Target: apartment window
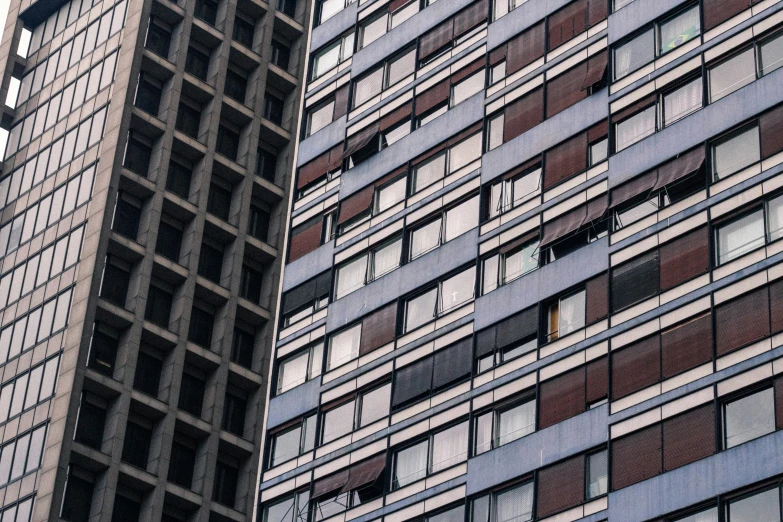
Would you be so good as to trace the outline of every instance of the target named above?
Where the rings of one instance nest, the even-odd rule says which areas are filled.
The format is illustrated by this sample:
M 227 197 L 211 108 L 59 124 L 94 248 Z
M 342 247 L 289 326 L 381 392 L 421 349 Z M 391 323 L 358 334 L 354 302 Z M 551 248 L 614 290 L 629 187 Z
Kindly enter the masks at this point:
M 715 181 L 723 179 L 759 161 L 761 157 L 759 130 L 758 126 L 753 125 L 733 132 L 727 136 L 718 140 L 711 145 L 712 174 Z
M 296 6 L 296 0 L 277 0 L 277 10 L 292 18 L 295 16 Z
M 255 335 L 243 329 L 237 328 L 235 326 L 234 331 L 231 354 L 231 360 L 236 363 L 246 368 L 251 368 L 252 366 L 255 339 Z
M 320 375 L 323 353 L 323 347 L 322 343 L 316 343 L 301 351 L 284 359 L 279 363 L 277 383 L 277 394 L 280 394 L 302 384 L 316 376 Z
M 199 132 L 201 113 L 202 113 L 201 109 L 196 107 L 189 102 L 181 101 L 177 112 L 176 129 L 195 139 L 199 139 Z
M 333 99 L 323 104 L 315 107 L 307 111 L 307 123 L 306 136 L 310 136 L 328 125 L 333 121 L 333 117 L 336 101 Z
M 173 483 L 189 489 L 191 488 L 196 457 L 195 443 L 180 436 L 181 440 L 174 439 L 172 445 L 167 480 Z
M 209 349 L 212 343 L 213 331 L 215 318 L 214 313 L 207 311 L 194 305 L 192 308 L 188 336 L 188 340 L 202 347 Z
M 190 192 L 192 169 L 176 161 L 172 160 L 169 164 L 169 166 L 166 183 L 166 189 L 183 198 L 188 199 Z
M 241 276 L 240 289 L 240 296 L 256 304 L 260 303 L 262 283 L 262 272 L 243 264 Z
M 603 495 L 608 493 L 608 450 L 601 451 L 588 455 L 587 460 L 586 485 L 585 499 L 589 500 Z
M 528 169 L 518 174 L 510 173 L 508 178 L 490 185 L 488 209 L 488 218 L 491 219 L 515 207 L 528 200 L 534 195 L 538 193 L 541 187 L 541 176 L 542 172 L 541 168 L 536 166 L 532 170 Z
M 273 504 L 265 504 L 262 521 L 267 522 L 305 522 L 308 520 L 310 491 L 309 486 L 306 490 L 293 494 L 288 497 Z
M 186 56 L 185 71 L 191 74 L 202 81 L 207 81 L 209 65 L 209 53 L 195 48 L 192 43 L 188 48 L 188 51 Z
M 112 377 L 114 372 L 116 355 L 119 345 L 118 334 L 114 332 L 108 333 L 109 328 L 100 323 L 96 323 L 91 343 L 88 362 L 88 366 L 102 374 Z
M 662 95 L 662 100 L 663 127 L 668 126 L 694 112 L 702 107 L 702 78 L 698 77 Z
M 661 22 L 656 23 L 654 28 L 649 29 L 614 50 L 614 78 L 617 80 L 653 61 L 655 57 L 663 55 L 698 37 L 701 33 L 699 7 L 696 5 Z
M 207 207 L 207 211 L 225 221 L 229 221 L 232 193 L 230 185 L 223 181 L 213 177 L 213 180 L 210 184 Z
M 197 417 L 201 416 L 203 404 L 203 400 L 206 384 L 204 380 L 186 371 L 182 373 L 182 377 L 178 404 L 178 408 Z
M 282 98 L 267 91 L 264 96 L 264 104 L 263 117 L 275 124 L 279 126 L 282 125 L 283 119 L 284 102 Z
M 221 280 L 224 251 L 222 246 L 217 244 L 208 244 L 205 241 L 201 246 L 198 270 L 198 274 L 213 282 L 220 284 Z M 206 236 L 204 239 L 209 240 Z
M 532 480 L 499 491 L 488 494 L 473 500 L 471 522 L 526 522 L 533 519 L 533 507 L 534 485 Z
M 311 81 L 318 79 L 352 56 L 354 43 L 354 33 L 350 33 L 341 37 L 337 40 L 316 53 L 313 59 Z
M 74 465 L 69 466 L 60 518 L 72 522 L 89 522 L 93 492 L 93 482 L 87 479 L 90 475 L 86 470 L 83 470 Z
M 233 161 L 237 161 L 238 157 L 240 136 L 238 132 L 229 128 L 224 124 L 220 124 L 218 128 L 218 132 L 216 148 L 216 152 Z
M 383 494 L 383 475 L 386 459 L 385 453 L 373 458 L 352 466 L 345 472 L 329 476 L 314 483 L 313 490 L 313 513 L 315 521 L 319 522 L 343 511 L 360 505 L 379 497 Z
M 726 508 L 727 516 L 727 520 L 734 522 L 750 522 L 756 520 L 780 520 L 781 516 L 780 499 L 780 492 L 778 486 L 771 489 L 729 502 Z
M 395 10 L 391 13 L 391 28 L 396 27 L 419 12 L 420 8 L 420 3 L 418 0 L 414 0 Z M 425 6 L 433 2 L 425 1 Z
M 130 279 L 131 265 L 125 261 L 112 255 L 107 255 L 105 262 L 102 281 L 99 293 L 100 297 L 124 308 Z
M 383 67 L 371 72 L 359 79 L 355 81 L 353 93 L 353 108 L 358 107 L 377 95 L 382 91 L 384 82 L 384 72 Z
M 144 177 L 148 175 L 152 152 L 152 142 L 143 136 L 131 129 L 129 132 L 126 147 L 123 166 L 132 172 Z
M 523 276 L 539 267 L 539 245 L 538 238 L 524 237 L 500 248 L 499 252 L 487 258 L 482 261 L 482 295 L 491 292 L 497 288 Z
M 300 420 L 296 421 L 294 426 L 285 426 L 274 430 L 270 437 L 269 467 L 271 468 L 288 461 L 300 455 L 304 454 L 313 450 L 315 446 L 316 430 L 316 415 L 311 415 Z
M 129 421 L 126 426 L 124 442 L 121 457 L 123 461 L 141 469 L 146 469 L 149 452 L 151 443 L 152 433 L 150 429 L 135 422 Z
M 204 21 L 213 26 L 216 24 L 218 5 L 218 3 L 213 0 L 197 0 L 194 12 L 194 16 Z
M 257 175 L 270 182 L 275 183 L 277 163 L 277 154 L 259 148 L 257 151 L 256 176 Z
M 288 70 L 290 63 L 290 46 L 287 45 L 273 38 L 271 42 L 271 51 L 270 62 L 284 70 Z
M 377 215 L 394 206 L 398 203 L 405 200 L 406 195 L 407 179 L 404 175 L 378 187 L 375 197 L 374 208 L 374 215 Z
M 288 326 L 322 309 L 328 305 L 331 286 L 331 271 L 327 271 L 314 278 L 285 293 L 282 297 L 282 320 L 284 325 Z
M 255 30 L 255 24 L 252 18 L 237 11 L 234 21 L 233 32 L 232 38 L 239 43 L 248 49 L 252 49 Z
M 135 98 L 135 106 L 146 112 L 150 113 L 154 116 L 158 116 L 159 107 L 162 91 L 162 83 L 150 75 L 146 74 L 142 71 L 139 75 L 139 82 L 137 86 Z
M 761 75 L 766 75 L 783 66 L 783 33 L 778 33 L 762 42 L 759 47 Z
M 469 98 L 480 91 L 484 90 L 485 78 L 485 72 L 483 68 L 478 72 L 473 74 L 466 79 L 451 86 L 450 106 L 453 107 Z
M 412 260 L 465 233 L 478 225 L 480 198 L 476 196 L 450 209 L 445 210 L 438 218 L 424 225 L 413 230 L 410 237 L 410 259 Z
M 169 324 L 171 309 L 173 301 L 173 293 L 155 284 L 151 284 L 147 296 L 147 303 L 145 311 L 145 319 L 164 328 L 168 328 Z
M 318 21 L 319 25 L 323 23 L 345 8 L 346 4 L 352 3 L 345 0 L 321 0 L 318 4 L 319 12 Z
M 775 431 L 775 393 L 772 387 L 764 389 L 727 402 L 723 406 L 723 449 L 728 449 Z
M 103 434 L 106 417 L 106 404 L 99 404 L 101 399 L 86 392 L 82 392 L 77 418 L 77 424 L 74 436 L 74 440 L 89 447 L 100 451 L 103 441 Z
M 387 10 L 381 10 L 383 11 L 360 22 L 359 28 L 358 49 L 362 49 L 385 34 L 388 30 L 389 14 Z
M 265 242 L 267 241 L 270 221 L 270 215 L 268 211 L 262 209 L 256 205 L 252 204 L 251 203 L 248 224 L 248 235 Z
M 534 397 L 526 397 L 520 402 L 478 415 L 475 421 L 475 442 L 474 453 L 477 455 L 519 439 L 535 431 L 536 406 Z
M 416 193 L 448 175 L 456 172 L 481 157 L 481 134 L 477 133 L 455 145 L 449 149 L 419 165 L 414 166 L 413 171 L 412 193 Z
M 236 499 L 236 494 L 239 478 L 239 470 L 238 468 L 220 460 L 217 461 L 215 472 L 215 480 L 213 488 L 213 500 L 221 504 L 233 507 Z
M 240 72 L 231 67 L 229 67 L 226 73 L 225 85 L 224 86 L 224 91 L 226 95 L 242 103 L 244 103 L 246 95 L 247 80 L 246 74 Z
M 243 436 L 247 406 L 247 400 L 234 393 L 227 392 L 225 398 L 223 417 L 221 425 L 223 429 L 241 437 Z
M 347 262 L 341 265 L 336 269 L 335 282 L 335 299 L 339 299 L 399 267 L 401 262 L 402 250 L 402 236 L 393 239 L 374 246 L 366 253 L 356 259 Z
M 158 394 L 163 365 L 163 361 L 155 355 L 142 350 L 138 353 L 134 378 L 133 388 L 153 397 L 157 397 Z
M 584 327 L 585 325 L 586 294 L 583 289 L 575 293 L 559 298 L 547 307 L 547 325 L 548 329 L 547 338 L 548 341 L 553 341 L 568 334 Z
M 443 280 L 434 287 L 417 296 L 406 299 L 405 308 L 404 332 L 409 332 L 452 310 L 474 298 L 475 276 L 475 267 L 471 267 L 466 270 Z
M 756 66 L 754 58 L 754 48 L 748 48 L 748 49 L 727 59 L 708 69 L 710 103 L 714 102 L 756 80 Z
M 135 240 L 137 236 L 139 224 L 141 217 L 141 201 L 134 197 L 119 191 L 116 201 L 112 223 L 112 230 L 128 238 Z
M 164 22 L 152 16 L 148 26 L 145 43 L 145 47 L 156 54 L 167 59 L 169 53 L 171 38 L 171 28 Z
M 323 413 L 321 445 L 337 439 L 355 430 L 366 426 L 389 415 L 391 399 L 391 383 L 387 383 L 379 387 L 351 396 L 349 400 L 327 410 Z M 346 401 L 345 397 L 342 401 Z
M 416 49 L 412 48 L 403 51 L 393 58 L 388 61 L 386 65 L 386 69 L 385 78 L 383 82 L 383 87 L 388 88 L 403 80 L 415 72 L 416 68 Z
M 329 339 L 327 358 L 327 372 L 358 357 L 361 338 L 362 325 L 360 323 L 332 335 Z
M 720 265 L 742 256 L 764 245 L 766 241 L 763 209 L 758 210 L 717 228 L 717 258 Z
M 181 226 L 176 226 L 167 220 L 175 221 L 173 219 L 163 215 L 159 225 L 156 246 L 156 252 L 166 258 L 179 263 L 180 252 L 183 235 L 183 231 Z
M 404 487 L 426 477 L 429 474 L 437 473 L 466 460 L 468 455 L 468 429 L 469 425 L 467 421 L 432 434 L 427 439 L 395 452 L 392 488 L 397 489 Z
M 476 336 L 476 343 L 475 354 L 477 358 L 477 371 L 481 373 L 524 354 L 536 349 L 538 344 L 538 307 L 536 306 L 512 316 L 494 325 L 479 332 Z
M 651 106 L 615 124 L 615 149 L 618 152 L 630 146 L 655 133 L 657 126 L 657 108 L 654 102 Z

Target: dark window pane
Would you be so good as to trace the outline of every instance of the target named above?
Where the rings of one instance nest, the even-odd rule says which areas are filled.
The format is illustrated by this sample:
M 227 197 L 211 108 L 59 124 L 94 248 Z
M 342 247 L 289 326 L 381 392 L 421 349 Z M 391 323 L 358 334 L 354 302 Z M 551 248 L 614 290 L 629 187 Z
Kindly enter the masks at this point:
M 271 47 L 272 51 L 270 61 L 279 67 L 284 70 L 288 70 L 290 59 L 290 48 L 284 44 L 278 41 L 273 39 L 271 43 Z
M 215 183 L 211 183 L 209 193 L 207 207 L 208 212 L 224 220 L 228 220 L 230 211 L 231 199 L 231 191 Z
M 161 255 L 173 261 L 178 262 L 180 251 L 183 232 L 178 228 L 166 222 L 161 221 L 159 227 L 158 236 L 156 246 L 156 252 Z
M 132 465 L 142 469 L 146 469 L 149 452 L 152 433 L 150 430 L 138 424 L 129 421 L 127 425 L 122 452 L 122 460 Z
M 78 419 L 74 439 L 78 442 L 92 448 L 100 450 L 102 445 L 103 435 L 106 413 L 103 409 L 82 399 L 78 414 Z
M 167 176 L 166 189 L 185 199 L 189 197 L 192 173 L 190 169 L 176 162 L 171 161 L 169 165 L 169 171 Z
M 226 395 L 222 425 L 223 429 L 241 437 L 244 431 L 245 419 L 247 404 L 246 400 L 228 392 Z
M 162 369 L 162 361 L 159 359 L 145 352 L 139 352 L 137 360 L 133 386 L 135 389 L 154 397 L 158 396 L 159 385 Z
M 185 70 L 194 76 L 206 82 L 208 73 L 209 61 L 209 57 L 205 54 L 189 46 L 186 58 Z
M 277 5 L 277 10 L 281 11 L 288 16 L 294 18 L 296 9 L 296 4 L 295 0 L 278 0 Z
M 187 135 L 198 140 L 201 113 L 199 111 L 188 104 L 180 102 L 177 115 L 176 128 Z
M 96 330 L 93 335 L 88 362 L 88 366 L 102 374 L 111 377 L 113 374 L 118 344 L 118 340 L 100 331 Z
M 248 226 L 248 234 L 262 241 L 267 241 L 270 217 L 269 213 L 254 205 L 251 205 Z
M 119 196 L 117 201 L 112 225 L 112 229 L 122 235 L 135 240 L 137 236 L 139 223 L 141 215 L 141 209 Z
M 236 160 L 238 155 L 239 143 L 239 134 L 229 129 L 222 125 L 220 125 L 218 129 L 218 134 L 217 138 L 216 151 L 222 155 L 232 160 Z
M 151 22 L 149 25 L 145 45 L 146 48 L 155 53 L 165 58 L 168 58 L 171 38 L 171 33 L 161 26 Z
M 130 278 L 130 273 L 117 266 L 110 261 L 111 257 L 108 257 L 104 268 L 103 279 L 100 290 L 100 296 L 105 299 L 113 303 L 124 307 L 127 295 Z
M 231 360 L 236 363 L 247 368 L 252 367 L 252 362 L 254 339 L 253 335 L 241 329 L 235 328 L 234 331 L 233 343 L 231 355 Z
M 112 516 L 112 522 L 139 522 L 141 506 L 140 503 L 121 495 L 115 495 Z
M 192 310 L 188 336 L 189 340 L 202 347 L 209 348 L 211 344 L 214 324 L 214 315 L 194 306 Z
M 145 319 L 167 329 L 169 324 L 171 308 L 173 300 L 173 296 L 164 290 L 152 284 L 149 288 L 145 313 Z
M 135 105 L 141 109 L 155 116 L 158 114 L 161 95 L 161 88 L 147 80 L 142 71 L 140 78 L 136 94 Z
M 168 481 L 189 489 L 192 484 L 192 479 L 196 455 L 195 450 L 179 442 L 173 441 L 171 455 L 168 473 Z
M 93 490 L 93 484 L 83 479 L 76 476 L 71 471 L 67 479 L 67 483 L 60 517 L 71 522 L 88 522 L 90 513 Z
M 219 284 L 221 278 L 223 258 L 223 252 L 206 244 L 202 244 L 199 264 L 198 273 L 208 279 Z
M 233 507 L 235 502 L 238 479 L 238 469 L 223 462 L 218 461 L 215 472 L 215 483 L 213 491 L 213 500 L 222 504 Z
M 204 381 L 188 373 L 183 373 L 179 399 L 179 409 L 189 413 L 197 417 L 201 416 L 205 386 Z
M 266 92 L 264 100 L 264 108 L 263 117 L 278 125 L 282 125 L 283 113 L 283 100 Z
M 247 266 L 243 266 L 241 278 L 240 296 L 257 304 L 259 303 L 261 295 L 262 277 L 262 273 L 259 271 Z
M 124 167 L 131 171 L 144 177 L 148 174 L 152 151 L 150 146 L 134 137 L 132 130 L 127 141 L 124 163 Z
M 226 95 L 244 104 L 246 93 L 247 79 L 240 74 L 230 69 L 226 72 L 226 80 L 224 88 L 224 91 Z
M 255 28 L 253 24 L 238 16 L 235 19 L 233 29 L 233 39 L 247 48 L 252 48 L 254 32 Z
M 194 15 L 203 20 L 209 24 L 214 26 L 216 22 L 218 3 L 212 0 L 197 0 Z
M 262 149 L 258 149 L 258 159 L 256 167 L 256 175 L 257 175 L 273 183 L 275 182 L 276 175 L 277 155 Z

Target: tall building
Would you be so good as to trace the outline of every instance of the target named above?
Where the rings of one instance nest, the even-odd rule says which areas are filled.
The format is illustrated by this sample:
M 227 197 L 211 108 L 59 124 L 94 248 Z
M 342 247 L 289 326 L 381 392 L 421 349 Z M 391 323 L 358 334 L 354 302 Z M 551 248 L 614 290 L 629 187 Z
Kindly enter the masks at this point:
M 3 106 L 0 241 L 0 422 L 0 503 L 3 521 L 148 522 L 252 520 L 256 505 L 262 424 L 281 259 L 301 84 L 309 6 L 302 0 L 94 0 L 25 0 L 13 2 L 0 49 L 5 66 L 0 95 Z
M 783 480 L 783 99 L 783 1 L 773 0 L 324 0 L 315 4 L 281 297 L 267 410 L 260 490 L 260 522 L 509 522 L 780 521 Z

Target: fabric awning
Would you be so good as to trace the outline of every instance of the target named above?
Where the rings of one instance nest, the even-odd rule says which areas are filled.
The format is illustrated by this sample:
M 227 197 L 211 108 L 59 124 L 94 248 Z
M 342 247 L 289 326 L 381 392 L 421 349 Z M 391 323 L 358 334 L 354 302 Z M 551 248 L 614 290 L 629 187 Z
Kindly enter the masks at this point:
M 591 57 L 587 63 L 587 71 L 584 78 L 582 86 L 582 90 L 586 90 L 593 85 L 601 81 L 605 74 L 608 62 L 608 54 L 606 50 L 600 53 Z
M 555 219 L 544 224 L 542 236 L 540 243 L 540 248 L 546 246 L 569 233 L 576 230 L 584 223 L 587 209 L 587 205 L 581 205 L 575 209 Z
M 349 157 L 369 144 L 372 139 L 377 136 L 380 126 L 379 122 L 376 122 L 348 138 L 346 148 L 342 155 L 343 159 Z
M 345 199 L 340 205 L 338 221 L 338 225 L 342 224 L 365 211 L 369 210 L 372 203 L 375 189 L 374 185 L 370 185 Z
M 386 455 L 384 453 L 354 466 L 349 469 L 349 478 L 341 488 L 341 493 L 343 493 L 361 488 L 361 487 L 374 482 L 381 474 L 385 468 L 386 462 Z
M 611 191 L 611 206 L 615 207 L 643 193 L 649 193 L 655 185 L 657 178 L 657 169 L 654 169 L 642 175 L 621 185 Z
M 329 167 L 329 154 L 328 152 L 317 157 L 301 167 L 300 166 L 297 182 L 297 189 L 301 189 L 308 185 L 320 177 L 327 174 Z
M 315 482 L 313 489 L 312 499 L 315 499 L 336 491 L 342 489 L 348 481 L 349 477 L 349 470 L 345 469 L 335 474 Z
M 658 173 L 657 180 L 652 190 L 659 189 L 699 169 L 705 160 L 705 149 L 702 145 L 692 150 L 681 155 L 677 158 L 666 163 L 658 168 Z

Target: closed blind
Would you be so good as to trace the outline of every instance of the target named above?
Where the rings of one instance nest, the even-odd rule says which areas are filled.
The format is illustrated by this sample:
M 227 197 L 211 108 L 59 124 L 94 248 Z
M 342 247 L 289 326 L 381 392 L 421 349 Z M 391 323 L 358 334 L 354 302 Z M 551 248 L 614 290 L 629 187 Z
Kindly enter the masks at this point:
M 539 88 L 506 106 L 505 113 L 504 128 L 503 139 L 504 143 L 524 133 L 543 121 L 543 88 Z
M 587 62 L 583 62 L 564 73 L 547 82 L 546 86 L 547 92 L 546 117 L 550 118 L 586 98 L 588 94 L 582 87 L 587 70 Z
M 663 450 L 664 471 L 668 471 L 714 454 L 716 450 L 715 417 L 714 405 L 710 403 L 681 415 L 663 421 Z
M 661 335 L 662 369 L 662 377 L 666 379 L 710 361 L 712 357 L 713 338 L 712 331 L 712 313 L 707 313 L 689 320 L 665 331 Z
M 709 251 L 709 233 L 707 227 L 703 227 L 681 237 L 665 245 L 660 248 L 660 290 L 664 291 L 674 287 L 708 271 L 710 262 Z
M 769 335 L 770 331 L 768 291 L 766 287 L 749 293 L 730 302 L 717 307 L 715 313 L 716 351 L 718 356 L 724 355 L 740 347 L 765 337 Z
M 763 114 L 760 118 L 761 149 L 762 155 L 762 160 L 783 151 L 783 105 Z
M 746 9 L 750 6 L 748 0 L 703 0 L 704 31 L 707 31 L 715 27 Z
M 509 75 L 518 71 L 545 55 L 545 25 L 543 21 L 538 24 L 526 30 L 516 37 L 508 42 L 507 51 L 506 74 Z
M 538 518 L 542 518 L 558 512 L 578 505 L 584 502 L 585 466 L 583 455 L 579 455 L 557 464 L 541 470 L 538 473 L 536 512 Z
M 397 407 L 405 403 L 430 391 L 432 383 L 433 357 L 427 357 L 405 367 L 395 372 L 392 406 Z
M 658 250 L 637 257 L 612 271 L 612 308 L 615 312 L 657 294 L 659 290 L 659 277 Z
M 582 133 L 573 137 L 550 150 L 545 153 L 544 172 L 544 189 L 546 190 L 559 183 L 568 179 L 587 168 L 587 132 Z
M 608 313 L 608 274 L 605 273 L 588 281 L 586 285 L 586 296 L 587 302 L 586 319 L 588 325 L 606 317 Z
M 612 399 L 617 399 L 628 395 L 660 381 L 660 338 L 658 334 L 641 341 L 637 342 L 626 348 L 613 352 L 611 368 L 612 376 L 611 382 L 612 390 Z
M 480 0 L 463 10 L 454 17 L 454 39 L 459 38 L 487 20 L 489 5 L 487 0 Z
M 419 38 L 419 59 L 424 60 L 446 45 L 450 44 L 453 38 L 453 20 L 449 19 L 434 28 Z
M 294 261 L 315 250 L 320 246 L 321 235 L 322 231 L 322 223 L 320 217 L 311 224 L 295 229 L 292 233 L 289 251 L 289 263 Z
M 301 189 L 320 177 L 327 174 L 329 165 L 329 153 L 325 153 L 312 160 L 300 168 L 297 183 L 297 189 Z
M 554 49 L 563 43 L 580 34 L 587 29 L 587 22 L 588 0 L 576 0 L 548 17 L 548 49 Z
M 588 405 L 600 400 L 605 399 L 608 395 L 608 380 L 609 376 L 608 369 L 608 357 L 603 357 L 587 364 L 586 381 L 586 401 Z
M 364 355 L 385 345 L 393 341 L 396 328 L 397 306 L 395 302 L 378 310 L 363 319 L 362 325 L 359 355 Z
M 660 423 L 611 442 L 611 464 L 612 490 L 617 490 L 657 475 L 662 472 L 662 438 Z
M 469 337 L 452 346 L 438 351 L 434 355 L 433 389 L 436 389 L 458 380 L 466 376 L 470 375 L 472 368 L 472 338 Z
M 539 429 L 545 428 L 582 413 L 585 409 L 586 400 L 585 367 L 583 366 L 541 384 L 540 389 L 540 412 Z
M 771 331 L 775 333 L 783 330 L 783 279 L 769 285 L 770 299 Z
M 374 192 L 374 186 L 371 185 L 343 200 L 340 205 L 338 224 L 342 224 L 370 209 L 373 200 Z

